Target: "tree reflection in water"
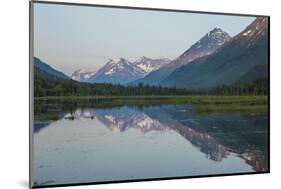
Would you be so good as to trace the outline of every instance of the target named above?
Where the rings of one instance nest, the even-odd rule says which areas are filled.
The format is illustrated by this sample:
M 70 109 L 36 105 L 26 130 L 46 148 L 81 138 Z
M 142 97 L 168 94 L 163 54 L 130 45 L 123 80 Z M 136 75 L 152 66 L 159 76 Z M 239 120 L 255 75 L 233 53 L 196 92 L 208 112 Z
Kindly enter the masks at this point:
M 62 119 L 76 120 L 77 119 L 97 119 L 100 121 L 113 132 L 123 132 L 133 128 L 138 130 L 144 134 L 153 131 L 163 132 L 168 131 L 174 131 L 183 137 L 188 141 L 196 148 L 206 155 L 207 158 L 216 161 L 221 161 L 232 153 L 236 153 L 240 158 L 244 159 L 246 163 L 252 166 L 254 170 L 259 172 L 268 170 L 267 148 L 267 116 L 262 114 L 258 115 L 248 114 L 240 114 L 226 113 L 199 115 L 193 111 L 191 105 L 166 105 L 162 106 L 127 106 L 112 108 L 79 108 L 75 110 L 71 109 L 67 114 L 60 114 Z M 38 132 L 43 128 L 47 126 L 49 122 L 35 121 L 35 126 L 34 133 Z M 264 145 L 258 145 L 262 143 Z

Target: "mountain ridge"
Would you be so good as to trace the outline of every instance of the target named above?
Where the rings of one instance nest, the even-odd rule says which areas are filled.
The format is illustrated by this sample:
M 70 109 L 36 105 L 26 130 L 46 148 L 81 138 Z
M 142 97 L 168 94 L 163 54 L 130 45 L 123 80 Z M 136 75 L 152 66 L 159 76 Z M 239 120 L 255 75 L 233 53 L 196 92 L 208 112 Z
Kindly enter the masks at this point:
M 231 39 L 231 38 L 226 32 L 219 28 L 214 28 L 208 32 L 196 42 L 192 45 L 177 58 L 173 60 L 168 64 L 157 70 L 153 72 L 152 72 L 145 77 L 132 83 L 134 84 L 143 83 L 145 84 L 156 85 L 160 83 L 163 80 L 171 73 L 176 69 L 181 66 L 189 63 L 198 58 L 206 56 L 211 54 L 215 51 L 225 43 Z
M 268 23 L 267 18 L 258 17 L 241 32 L 212 54 L 204 58 L 196 60 L 173 71 L 161 84 L 164 86 L 174 86 L 182 88 L 197 89 L 209 89 L 218 85 L 232 85 L 244 74 L 249 71 L 255 66 L 268 64 L 267 42 L 268 40 Z
M 111 59 L 93 75 L 89 80 L 89 82 L 94 83 L 105 83 L 120 84 L 124 84 L 128 82 L 132 81 L 137 78 L 140 78 L 144 73 L 142 70 L 137 67 L 131 62 L 123 58 L 118 58 L 120 59 Z
M 167 58 L 162 58 L 154 59 L 143 56 L 132 63 L 124 58 L 111 59 L 102 67 L 95 72 L 84 72 L 80 70 L 76 70 L 72 75 L 72 79 L 82 82 L 97 83 L 102 83 L 125 84 L 130 82 L 143 77 L 150 73 L 150 72 L 158 69 L 164 65 L 168 64 L 171 61 Z
M 80 69 L 77 69 L 79 70 L 75 70 L 71 75 L 71 78 L 74 80 L 81 82 L 89 82 L 88 79 L 89 79 L 97 72 L 95 71 L 84 71 Z
M 70 77 L 63 73 L 64 72 L 59 71 L 52 67 L 48 64 L 44 62 L 40 59 L 36 57 L 34 57 L 34 62 L 33 60 L 34 65 L 34 69 L 42 73 L 43 74 L 45 74 L 51 77 L 57 78 L 60 79 L 70 79 Z

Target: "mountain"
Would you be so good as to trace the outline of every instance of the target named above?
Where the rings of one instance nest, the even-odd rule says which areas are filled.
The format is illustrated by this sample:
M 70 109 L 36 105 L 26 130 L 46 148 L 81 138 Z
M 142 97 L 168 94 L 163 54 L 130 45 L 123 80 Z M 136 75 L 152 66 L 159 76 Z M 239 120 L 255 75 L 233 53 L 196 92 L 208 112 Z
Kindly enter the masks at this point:
M 244 30 L 212 54 L 208 56 L 197 59 L 173 71 L 166 79 L 161 82 L 161 85 L 166 86 L 175 86 L 180 88 L 197 89 L 209 89 L 219 85 L 232 85 L 239 81 L 243 75 L 247 78 L 252 77 L 258 78 L 258 76 L 254 74 L 257 73 L 264 75 L 268 75 L 266 69 L 262 74 L 259 68 L 259 72 L 252 71 L 250 70 L 257 69 L 257 66 L 262 66 L 266 67 L 268 64 L 268 18 L 264 17 L 258 17 Z
M 260 65 L 256 66 L 251 69 L 240 77 L 235 83 L 236 84 L 251 83 L 252 83 L 258 79 L 268 79 L 268 66 L 266 65 Z
M 206 56 L 211 54 L 212 53 L 232 38 L 225 32 L 222 29 L 218 28 L 214 28 L 214 29 L 210 31 L 194 44 L 187 50 L 177 58 L 161 68 L 155 71 L 153 71 L 145 77 L 141 79 L 134 82 L 135 84 L 139 83 L 143 83 L 147 84 L 156 85 L 158 84 L 177 68 L 179 67 L 187 64 L 198 58 Z
M 50 77 L 61 79 L 70 79 L 69 77 L 62 72 L 57 70 L 53 68 L 49 65 L 40 60 L 39 58 L 35 57 L 34 58 L 34 70 L 40 72 L 41 74 L 48 75 Z
M 120 59 L 112 59 L 108 62 L 93 75 L 94 76 L 89 79 L 89 82 L 94 83 L 105 83 L 120 84 L 124 84 L 135 80 L 142 77 L 145 73 L 144 71 L 131 62 L 123 58 L 118 58 Z
M 210 31 L 198 41 L 193 45 L 173 62 L 171 62 L 171 65 L 175 65 L 175 67 L 181 66 L 190 62 L 196 59 L 210 54 L 220 47 L 225 43 L 231 39 L 231 37 L 225 32 L 222 29 L 218 28 L 214 28 L 214 29 Z
M 143 70 L 146 74 L 146 75 L 153 71 L 157 70 L 162 67 L 168 64 L 171 60 L 166 58 L 153 59 L 143 56 L 142 57 L 134 62 L 135 65 Z
M 80 82 L 89 82 L 89 79 L 94 76 L 96 72 L 95 71 L 93 72 L 87 72 L 83 71 L 80 69 L 75 71 L 74 71 L 72 75 L 71 76 L 72 79 Z
M 156 70 L 163 66 L 167 65 L 171 61 L 166 58 L 152 59 L 144 56 L 134 62 L 131 62 L 123 58 L 116 59 L 112 59 L 96 72 L 84 72 L 80 70 L 75 71 L 72 75 L 72 79 L 82 82 L 99 83 L 125 84 L 144 77 L 151 72 Z

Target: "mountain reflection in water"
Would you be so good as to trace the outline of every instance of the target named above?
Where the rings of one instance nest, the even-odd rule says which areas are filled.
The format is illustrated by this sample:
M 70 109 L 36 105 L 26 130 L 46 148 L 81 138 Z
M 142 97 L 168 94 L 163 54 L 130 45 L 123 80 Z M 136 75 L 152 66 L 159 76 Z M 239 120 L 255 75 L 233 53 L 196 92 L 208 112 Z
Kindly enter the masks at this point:
M 143 134 L 154 131 L 174 131 L 183 137 L 195 147 L 206 155 L 206 157 L 214 161 L 221 161 L 232 153 L 236 153 L 238 157 L 244 159 L 246 163 L 253 167 L 254 171 L 268 171 L 267 146 L 267 116 L 263 114 L 252 114 L 226 113 L 199 115 L 193 111 L 191 105 L 166 105 L 164 106 L 152 106 L 146 107 L 138 106 L 130 107 L 126 106 L 115 108 L 101 109 L 89 108 L 76 110 L 63 116 L 63 119 L 75 120 L 78 119 L 97 119 L 104 124 L 107 128 L 113 132 L 125 132 L 132 128 L 139 130 Z M 42 129 L 42 123 L 35 121 L 35 133 Z M 49 124 L 43 124 L 44 128 Z

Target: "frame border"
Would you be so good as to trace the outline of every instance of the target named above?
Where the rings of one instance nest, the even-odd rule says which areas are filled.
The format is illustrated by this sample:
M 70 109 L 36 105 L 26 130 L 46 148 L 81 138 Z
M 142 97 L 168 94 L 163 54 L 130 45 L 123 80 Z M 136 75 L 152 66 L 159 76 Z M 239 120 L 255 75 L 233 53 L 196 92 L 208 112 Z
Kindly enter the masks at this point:
M 266 174 L 270 173 L 270 110 L 270 15 L 257 15 L 253 14 L 233 13 L 217 12 L 201 11 L 197 11 L 177 9 L 152 8 L 148 7 L 140 7 L 128 6 L 112 5 L 96 4 L 82 3 L 62 2 L 52 1 L 30 0 L 29 3 L 29 188 L 44 188 L 63 187 L 76 186 L 95 185 L 104 184 L 125 183 L 138 182 L 151 181 L 174 180 L 178 179 L 203 178 L 219 177 L 230 176 L 249 175 Z M 48 4 L 55 5 L 76 6 L 93 7 L 108 8 L 127 9 L 134 10 L 155 11 L 159 11 L 185 13 L 204 14 L 217 15 L 240 16 L 255 17 L 264 17 L 268 18 L 268 137 L 268 170 L 263 172 L 250 172 L 232 173 L 218 174 L 202 175 L 190 176 L 168 177 L 164 177 L 156 178 L 121 180 L 109 181 L 87 182 L 75 183 L 34 186 L 33 183 L 32 171 L 33 169 L 33 107 L 34 106 L 33 101 L 33 66 L 34 48 L 33 44 L 34 40 L 34 4 Z
M 175 9 L 158 8 L 142 7 L 127 6 L 115 5 L 95 4 L 85 3 L 81 3 L 63 2 L 53 1 L 45 0 L 47 1 L 37 0 L 29 0 L 34 3 L 45 4 L 50 4 L 74 6 L 81 6 L 92 7 L 109 8 L 128 9 L 140 10 L 157 11 L 175 12 L 190 13 L 205 14 L 220 15 L 239 16 L 258 17 L 271 17 L 268 15 L 251 14 L 235 13 L 218 12 L 206 11 L 197 11 L 193 10 Z
M 34 104 L 33 97 L 34 99 L 33 86 L 33 80 L 34 82 L 33 73 L 33 64 L 34 50 L 33 46 L 34 38 L 34 3 L 32 0 L 30 1 L 29 2 L 29 188 L 33 188 L 33 179 L 32 175 L 33 165 L 33 137 L 34 139 L 33 134 L 34 122 L 33 124 L 34 116 L 34 111 L 33 113 Z

